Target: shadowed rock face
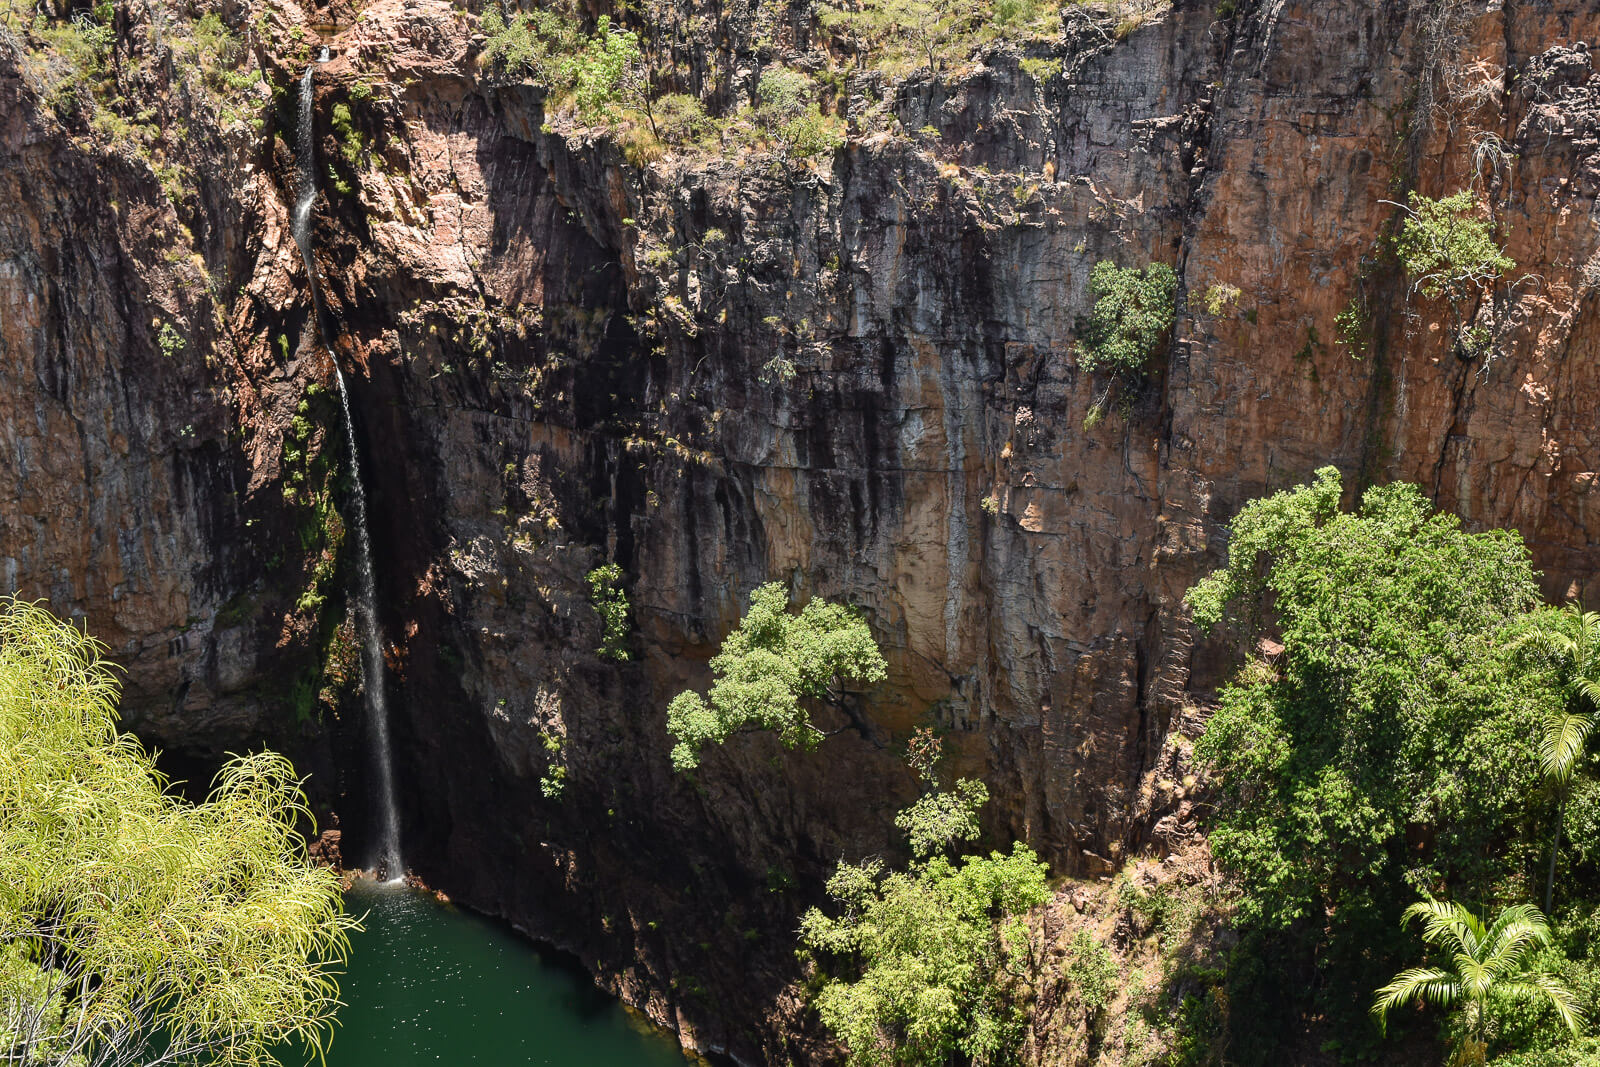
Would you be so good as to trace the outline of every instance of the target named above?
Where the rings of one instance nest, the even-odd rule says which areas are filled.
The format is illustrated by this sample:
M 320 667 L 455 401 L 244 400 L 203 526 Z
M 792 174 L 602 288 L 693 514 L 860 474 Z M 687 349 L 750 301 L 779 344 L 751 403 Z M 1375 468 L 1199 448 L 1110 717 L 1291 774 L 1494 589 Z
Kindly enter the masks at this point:
M 315 235 L 340 358 L 351 369 L 389 648 L 408 854 L 431 884 L 577 950 L 610 986 L 699 1044 L 799 1055 L 790 934 L 834 861 L 895 850 L 890 815 L 912 792 L 897 743 L 918 722 L 948 729 L 956 769 L 988 780 L 994 838 L 1025 837 L 1063 874 L 1101 874 L 1137 848 L 1165 849 L 1189 824 L 1174 723 L 1224 676 L 1228 661 L 1194 640 L 1180 597 L 1225 551 L 1227 521 L 1244 501 L 1335 463 L 1359 483 L 1416 480 L 1470 524 L 1520 528 L 1554 598 L 1597 595 L 1600 357 L 1593 287 L 1600 282 L 1600 85 L 1586 49 L 1600 16 L 1580 0 L 1489 5 L 1440 28 L 1438 4 L 1261 4 L 1224 21 L 1210 6 L 1185 3 L 1117 43 L 1074 13 L 1059 44 L 1064 72 L 1039 85 L 1002 49 L 971 73 L 887 89 L 904 136 L 881 132 L 863 88 L 850 97 L 851 143 L 819 171 L 748 152 L 631 166 L 612 142 L 554 129 L 535 90 L 480 82 L 467 26 L 443 3 L 378 1 L 340 39 L 319 77 L 319 123 L 346 102 L 365 140 L 355 166 L 319 126 L 322 157 L 353 190 L 324 189 Z M 309 516 L 293 456 L 341 450 L 326 418 L 301 437 L 293 422 L 309 383 L 328 381 L 289 224 L 295 139 L 206 127 L 171 151 L 194 162 L 199 186 L 171 205 L 146 162 L 88 149 L 42 107 L 0 40 L 0 422 L 11 475 L 0 491 L 0 563 L 6 584 L 85 620 L 126 666 L 129 721 L 195 771 L 263 739 L 299 754 L 320 804 L 344 816 L 346 856 L 363 854 L 358 716 L 342 652 L 338 518 Z M 756 583 L 773 578 L 862 607 L 891 662 L 890 681 L 860 699 L 877 728 L 790 755 L 763 737 L 739 738 L 688 782 L 669 773 L 663 707 L 703 666 Z M 1494 357 L 1457 358 L 1442 308 L 1414 298 L 1376 250 L 1401 188 L 1444 194 L 1473 181 L 1470 143 L 1488 131 L 1518 156 L 1510 170 L 1475 172 L 1518 269 L 1472 312 L 1495 336 Z M 1073 348 L 1090 268 L 1100 259 L 1173 262 L 1190 305 L 1149 381 L 1091 430 L 1084 418 L 1108 384 L 1079 370 Z M 636 627 L 631 663 L 605 662 L 582 576 L 607 559 L 625 568 Z M 730 20 L 731 52 L 701 49 L 694 76 L 732 88 L 750 81 L 749 28 Z M 1416 86 L 1444 64 L 1450 104 L 1408 128 Z M 1356 296 L 1370 310 L 1359 356 L 1333 322 Z M 184 349 L 163 353 L 160 323 L 182 326 Z M 1225 284 L 1239 293 L 1211 314 L 1205 294 Z M 281 85 L 300 73 L 264 52 Z M 563 766 L 559 798 L 540 789 Z

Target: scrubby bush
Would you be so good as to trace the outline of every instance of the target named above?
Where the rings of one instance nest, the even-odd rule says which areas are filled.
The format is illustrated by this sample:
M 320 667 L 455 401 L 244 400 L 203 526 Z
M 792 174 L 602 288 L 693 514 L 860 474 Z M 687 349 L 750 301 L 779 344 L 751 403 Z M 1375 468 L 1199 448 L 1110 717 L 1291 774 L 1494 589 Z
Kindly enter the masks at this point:
M 1089 291 L 1096 301 L 1080 336 L 1078 363 L 1086 372 L 1107 371 L 1126 376 L 1138 376 L 1169 334 L 1175 319 L 1176 274 L 1170 266 L 1155 262 L 1143 268 L 1122 268 L 1107 259 L 1097 262 L 1090 276 Z

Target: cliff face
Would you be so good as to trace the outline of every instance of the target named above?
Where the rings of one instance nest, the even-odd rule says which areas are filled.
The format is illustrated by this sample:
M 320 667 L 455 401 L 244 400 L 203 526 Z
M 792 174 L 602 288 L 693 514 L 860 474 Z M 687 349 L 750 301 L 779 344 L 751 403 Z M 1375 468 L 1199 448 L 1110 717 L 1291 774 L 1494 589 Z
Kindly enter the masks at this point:
M 958 767 L 988 780 L 992 832 L 1026 839 L 1063 874 L 1095 875 L 1188 831 L 1178 726 L 1228 667 L 1193 637 L 1180 597 L 1225 549 L 1225 524 L 1241 503 L 1332 463 L 1365 481 L 1416 480 L 1471 524 L 1521 529 L 1554 597 L 1596 595 L 1600 389 L 1600 82 L 1586 48 L 1600 17 L 1585 1 L 1179 4 L 1119 37 L 1113 19 L 1069 7 L 1045 77 L 999 46 L 972 70 L 885 87 L 861 75 L 844 94 L 850 142 L 819 168 L 748 150 L 631 163 L 614 141 L 548 114 L 537 90 L 482 80 L 470 20 L 444 2 L 377 0 L 337 39 L 317 83 L 318 258 L 362 443 L 388 649 L 408 856 L 430 883 L 575 949 L 616 989 L 700 1044 L 796 1052 L 791 929 L 833 862 L 893 848 L 890 816 L 912 790 L 896 744 L 918 722 L 949 729 Z M 258 58 L 288 95 L 262 135 L 146 85 L 191 131 L 144 159 L 119 154 L 50 112 L 17 41 L 1 35 L 0 418 L 13 475 L 0 499 L 5 584 L 83 618 L 127 667 L 131 724 L 194 766 L 263 738 L 309 759 L 316 796 L 347 819 L 347 853 L 360 860 L 362 768 L 341 577 L 337 416 L 297 254 L 288 233 L 295 62 L 271 45 L 300 12 L 256 24 Z M 863 699 L 876 730 L 842 734 L 808 755 L 741 737 L 688 782 L 669 773 L 663 710 L 734 623 L 752 586 L 773 578 L 863 607 L 891 665 L 890 681 Z M 1378 245 L 1406 188 L 1437 195 L 1479 187 L 1519 268 L 1469 310 L 1494 344 L 1462 359 L 1442 307 L 1414 297 Z M 1168 355 L 1094 427 L 1084 421 L 1108 383 L 1079 369 L 1074 347 L 1092 265 L 1173 262 L 1186 300 Z M 611 559 L 624 568 L 636 629 L 630 663 L 604 661 L 583 575 Z M 763 56 L 742 9 L 719 16 L 692 69 L 736 93 Z M 159 168 L 179 164 L 195 177 L 182 196 L 163 193 Z M 1365 321 L 1346 344 L 1334 319 L 1354 301 Z M 1493 134 L 1510 158 L 1471 151 Z

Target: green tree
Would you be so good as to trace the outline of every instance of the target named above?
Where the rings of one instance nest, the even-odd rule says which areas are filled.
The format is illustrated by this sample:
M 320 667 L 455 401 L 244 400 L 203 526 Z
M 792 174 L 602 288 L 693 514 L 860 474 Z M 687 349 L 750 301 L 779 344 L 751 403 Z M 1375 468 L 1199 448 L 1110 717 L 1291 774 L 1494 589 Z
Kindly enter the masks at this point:
M 621 587 L 623 572 L 618 564 L 609 563 L 593 569 L 586 575 L 591 601 L 602 622 L 602 639 L 596 654 L 624 663 L 630 658 L 627 639 L 629 631 L 629 605 L 625 591 Z
M 528 78 L 550 89 L 566 91 L 566 60 L 581 47 L 580 22 L 570 11 L 542 9 L 515 14 L 508 20 L 498 11 L 490 9 L 481 17 L 480 30 L 487 38 L 478 58 L 480 69 L 493 78 L 509 80 Z
M 1429 299 L 1445 298 L 1449 311 L 1452 342 L 1473 356 L 1488 346 L 1490 339 L 1485 330 L 1467 327 L 1471 301 L 1515 264 L 1494 238 L 1489 221 L 1479 217 L 1480 204 L 1476 192 L 1465 190 L 1441 199 L 1431 199 L 1412 192 L 1406 205 L 1398 205 L 1405 214 L 1394 245 L 1414 291 Z
M 714 680 L 706 698 L 692 689 L 678 694 L 668 707 L 667 728 L 676 741 L 672 754 L 673 766 L 680 771 L 698 767 L 701 749 L 745 730 L 771 730 L 787 748 L 810 747 L 830 734 L 813 724 L 805 703 L 822 702 L 849 716 L 857 726 L 865 728 L 846 701 L 846 684 L 873 685 L 886 678 L 886 665 L 866 623 L 853 609 L 814 598 L 797 614 L 787 613 L 788 594 L 780 582 L 758 586 L 751 594 L 750 610 L 710 663 Z
M 921 732 L 914 743 L 922 745 L 922 763 L 913 748 L 913 765 L 928 788 L 922 800 L 897 818 L 917 858 L 908 870 L 886 873 L 881 861 L 841 865 L 826 886 L 839 917 L 811 908 L 802 919 L 801 938 L 806 949 L 842 963 L 845 976 L 829 975 L 814 1000 L 819 1016 L 847 1047 L 849 1064 L 867 1067 L 944 1067 L 957 1053 L 978 1066 L 1005 1062 L 1017 1044 L 1024 1018 L 1015 988 L 1029 970 L 1024 914 L 1047 899 L 1046 867 L 1019 841 L 1009 855 L 969 856 L 953 862 L 945 853 L 978 836 L 977 811 L 988 798 L 982 783 L 959 779 L 949 794 L 934 787 L 938 747 L 930 732 Z
M 1202 631 L 1224 628 L 1250 656 L 1221 693 L 1196 755 L 1221 776 L 1209 841 L 1217 861 L 1238 889 L 1238 919 L 1263 964 L 1250 994 L 1264 1003 L 1287 996 L 1282 974 L 1304 968 L 1322 1009 L 1358 1037 L 1349 1007 L 1381 980 L 1392 928 L 1415 888 L 1449 884 L 1457 894 L 1488 896 L 1518 883 L 1538 860 L 1524 829 L 1536 822 L 1539 802 L 1536 756 L 1539 725 L 1555 698 L 1544 678 L 1519 668 L 1506 646 L 1508 631 L 1539 599 L 1525 545 L 1512 531 L 1464 532 L 1455 516 L 1433 513 L 1417 486 L 1398 484 L 1368 489 L 1355 513 L 1341 511 L 1342 482 L 1336 469 L 1323 468 L 1313 483 L 1246 504 L 1231 527 L 1227 564 L 1190 591 L 1187 600 Z M 1267 1042 L 1289 1023 L 1262 1012 L 1251 1038 Z M 1280 1001 L 1283 1011 L 1304 1012 L 1312 1005 Z
M 653 133 L 658 133 L 653 112 L 652 87 L 637 35 L 633 32 L 614 28 L 608 16 L 597 19 L 596 32 L 568 62 L 568 70 L 579 114 L 588 122 L 613 119 L 618 109 L 635 111 L 644 115 Z
M 1565 699 L 1563 705 L 1546 718 L 1540 744 L 1540 767 L 1558 792 L 1557 814 L 1546 885 L 1545 911 L 1552 909 L 1557 859 L 1563 818 L 1572 780 L 1588 739 L 1600 718 L 1600 612 L 1584 612 L 1578 604 L 1572 603 L 1559 608 L 1545 608 L 1529 616 L 1524 629 L 1513 642 L 1514 648 L 1535 652 L 1547 658 L 1554 666 Z
M 798 72 L 771 66 L 762 75 L 756 90 L 760 103 L 756 111 L 757 120 L 776 138 L 785 159 L 808 160 L 831 152 L 844 142 L 837 120 L 823 114 L 812 98 L 813 83 L 810 78 Z
M 274 1050 L 294 1041 L 319 1058 L 329 1039 L 352 922 L 344 913 L 337 875 L 309 863 L 295 824 L 306 810 L 288 761 L 268 752 L 235 759 L 220 772 L 209 801 L 195 806 L 169 794 L 147 751 L 115 726 L 116 681 L 93 639 L 30 603 L 0 602 L 0 1055 L 9 1063 L 74 1067 L 204 1063 L 217 1066 L 276 1064 Z
M 1402 921 L 1421 919 L 1423 941 L 1440 947 L 1451 956 L 1449 966 L 1408 968 L 1379 990 L 1372 1011 L 1383 1029 L 1392 1010 L 1412 1003 L 1459 1009 L 1463 1015 L 1452 1064 L 1484 1064 L 1491 1030 L 1491 1009 L 1497 1002 L 1532 1001 L 1547 1004 L 1572 1034 L 1577 1035 L 1585 1017 L 1572 994 L 1551 971 L 1536 966 L 1530 958 L 1537 950 L 1550 946 L 1552 937 L 1544 915 L 1529 903 L 1505 908 L 1489 926 L 1462 904 L 1429 899 L 1411 904 Z
M 924 64 L 929 74 L 937 74 L 943 65 L 964 58 L 980 39 L 977 32 L 983 22 L 980 5 L 972 0 L 831 0 L 819 10 L 820 24 L 829 32 L 842 38 L 861 64 L 869 62 L 894 69 L 913 61 Z
M 1175 314 L 1176 274 L 1169 265 L 1154 262 L 1143 268 L 1120 268 L 1110 260 L 1100 260 L 1091 271 L 1089 291 L 1096 301 L 1080 337 L 1079 364 L 1085 371 L 1107 370 L 1120 374 L 1139 374 L 1171 330 Z

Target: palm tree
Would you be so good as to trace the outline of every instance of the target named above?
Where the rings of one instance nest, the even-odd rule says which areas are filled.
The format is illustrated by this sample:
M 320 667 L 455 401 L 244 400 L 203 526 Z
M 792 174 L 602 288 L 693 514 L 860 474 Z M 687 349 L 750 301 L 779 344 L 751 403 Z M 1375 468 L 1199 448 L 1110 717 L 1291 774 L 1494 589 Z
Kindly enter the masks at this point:
M 1488 926 L 1462 904 L 1429 898 L 1408 907 L 1402 925 L 1417 917 L 1423 921 L 1422 936 L 1427 943 L 1441 946 L 1451 953 L 1451 967 L 1421 967 L 1404 970 L 1378 992 L 1372 1011 L 1383 1030 L 1390 1010 L 1407 1004 L 1424 1003 L 1465 1009 L 1464 1033 L 1450 1060 L 1453 1064 L 1482 1063 L 1486 1048 L 1487 1009 L 1492 1000 L 1545 1001 L 1574 1035 L 1585 1021 L 1581 1008 L 1555 975 L 1528 965 L 1529 954 L 1551 943 L 1551 932 L 1543 914 L 1530 903 L 1508 907 Z
M 1562 709 L 1548 717 L 1541 740 L 1541 768 L 1558 793 L 1558 809 L 1545 895 L 1545 911 L 1552 909 L 1554 882 L 1564 808 L 1572 780 L 1588 738 L 1600 722 L 1600 612 L 1584 612 L 1575 601 L 1560 608 L 1541 610 L 1530 617 L 1528 627 L 1513 643 L 1513 647 L 1536 649 L 1555 663 L 1565 698 Z

